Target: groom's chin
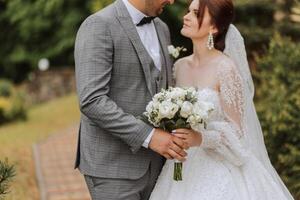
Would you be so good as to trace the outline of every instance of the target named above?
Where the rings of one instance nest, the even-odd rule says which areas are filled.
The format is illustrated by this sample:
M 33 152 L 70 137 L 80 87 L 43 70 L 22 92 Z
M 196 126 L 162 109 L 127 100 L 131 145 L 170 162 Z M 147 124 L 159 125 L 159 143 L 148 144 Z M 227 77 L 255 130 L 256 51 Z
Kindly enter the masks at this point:
M 156 15 L 157 16 L 161 15 L 163 13 L 164 9 L 165 8 L 159 8 L 161 9 L 157 10 Z

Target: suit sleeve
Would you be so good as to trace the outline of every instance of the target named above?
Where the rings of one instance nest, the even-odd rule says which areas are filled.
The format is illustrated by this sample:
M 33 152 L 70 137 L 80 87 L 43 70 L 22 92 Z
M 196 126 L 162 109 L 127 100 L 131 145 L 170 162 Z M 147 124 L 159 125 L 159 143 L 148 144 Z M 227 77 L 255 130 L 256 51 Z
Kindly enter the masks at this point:
M 75 65 L 77 90 L 81 112 L 100 127 L 105 130 L 113 136 L 120 139 L 130 146 L 132 152 L 137 152 L 141 147 L 143 143 L 151 132 L 153 128 L 132 115 L 123 111 L 108 95 L 110 88 L 109 84 L 112 74 L 114 48 L 113 47 L 113 41 L 110 33 L 109 24 L 99 16 L 95 16 L 87 19 L 81 26 L 77 34 L 75 46 Z

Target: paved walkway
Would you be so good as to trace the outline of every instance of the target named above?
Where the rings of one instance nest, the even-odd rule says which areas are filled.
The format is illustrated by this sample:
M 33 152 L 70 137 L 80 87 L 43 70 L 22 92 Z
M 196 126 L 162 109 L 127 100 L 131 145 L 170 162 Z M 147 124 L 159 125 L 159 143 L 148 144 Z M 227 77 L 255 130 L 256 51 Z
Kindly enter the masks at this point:
M 89 200 L 91 199 L 84 181 L 84 179 L 78 171 L 73 169 L 75 158 L 75 153 L 77 145 L 77 132 L 78 128 L 77 125 L 67 129 L 62 131 L 62 132 L 49 137 L 49 138 L 33 147 L 36 165 L 36 172 L 41 195 L 41 200 Z

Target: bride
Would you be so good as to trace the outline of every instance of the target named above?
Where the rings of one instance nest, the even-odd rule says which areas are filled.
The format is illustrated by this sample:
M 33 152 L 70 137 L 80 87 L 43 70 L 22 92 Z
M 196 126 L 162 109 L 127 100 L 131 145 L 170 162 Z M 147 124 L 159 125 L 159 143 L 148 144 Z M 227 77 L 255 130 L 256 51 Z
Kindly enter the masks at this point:
M 234 10 L 232 0 L 193 0 L 189 7 L 189 11 L 184 18 L 184 25 L 181 34 L 193 40 L 194 52 L 191 56 L 178 60 L 175 65 L 176 86 L 181 87 L 193 86 L 199 88 L 199 98 L 214 103 L 215 109 L 206 129 L 200 127 L 196 130 L 177 129 L 174 134 L 186 141 L 190 147 L 187 158 L 183 168 L 183 181 L 176 182 L 172 179 L 173 171 L 173 161 L 168 160 L 165 165 L 150 198 L 152 200 L 289 200 L 293 198 L 270 163 L 265 146 L 262 133 L 253 102 L 254 90 L 253 83 L 249 69 L 243 40 L 237 29 L 232 24 Z

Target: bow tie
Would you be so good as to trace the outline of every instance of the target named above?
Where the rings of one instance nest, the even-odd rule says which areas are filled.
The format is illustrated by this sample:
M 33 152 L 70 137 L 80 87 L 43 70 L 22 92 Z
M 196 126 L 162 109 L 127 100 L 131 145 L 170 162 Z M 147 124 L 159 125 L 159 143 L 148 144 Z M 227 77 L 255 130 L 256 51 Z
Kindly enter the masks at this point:
M 155 20 L 155 17 L 145 17 L 135 26 L 143 26 L 143 25 L 151 23 L 154 18 Z

